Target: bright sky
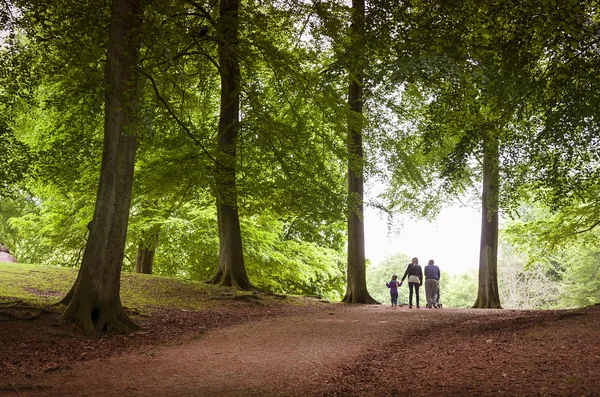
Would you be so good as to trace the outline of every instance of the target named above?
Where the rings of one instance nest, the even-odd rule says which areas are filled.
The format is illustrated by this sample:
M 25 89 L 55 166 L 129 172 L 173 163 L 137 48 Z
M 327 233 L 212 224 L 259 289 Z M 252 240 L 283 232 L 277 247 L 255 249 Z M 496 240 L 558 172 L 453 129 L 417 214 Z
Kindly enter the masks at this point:
M 379 215 L 377 210 L 372 208 L 365 208 L 365 245 L 366 257 L 376 264 L 385 258 L 398 253 L 403 253 L 411 257 L 418 256 L 420 265 L 425 266 L 429 259 L 433 259 L 442 271 L 455 274 L 478 270 L 481 217 L 480 211 L 469 208 L 457 206 L 443 209 L 434 222 L 405 220 L 401 230 L 394 232 L 389 232 L 385 218 Z

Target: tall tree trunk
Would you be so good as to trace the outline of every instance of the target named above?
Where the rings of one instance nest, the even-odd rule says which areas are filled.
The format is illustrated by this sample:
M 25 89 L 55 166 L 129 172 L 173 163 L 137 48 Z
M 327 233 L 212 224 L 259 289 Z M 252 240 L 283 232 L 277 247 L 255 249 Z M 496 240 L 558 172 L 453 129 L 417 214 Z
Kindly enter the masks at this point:
M 150 231 L 150 235 L 148 238 L 149 241 L 141 241 L 138 246 L 138 250 L 136 260 L 136 267 L 135 269 L 136 273 L 147 274 L 152 274 L 153 263 L 157 245 L 158 245 L 159 232 L 157 228 Z
M 472 308 L 501 308 L 498 286 L 497 264 L 498 254 L 498 213 L 499 205 L 498 201 L 499 187 L 499 144 L 497 134 L 493 131 L 486 135 L 483 142 L 483 177 L 482 200 L 482 222 L 480 250 L 478 296 Z
M 348 147 L 348 200 L 349 204 L 348 219 L 348 254 L 347 287 L 343 302 L 350 303 L 377 303 L 370 295 L 367 289 L 364 233 L 363 188 L 363 148 L 362 137 L 363 125 L 362 121 L 363 101 L 363 73 L 364 65 L 362 53 L 362 46 L 365 28 L 365 0 L 352 0 L 352 46 L 349 51 L 350 56 L 348 102 L 350 109 L 347 143 Z
M 220 116 L 218 130 L 218 159 L 216 181 L 218 228 L 220 243 L 220 257 L 219 266 L 216 273 L 209 282 L 248 290 L 255 289 L 248 278 L 244 262 L 240 225 L 237 206 L 236 175 L 236 148 L 239 124 L 240 74 L 238 55 L 239 0 L 220 0 L 219 39 L 218 47 L 221 83 L 221 97 Z
M 142 21 L 142 0 L 113 0 L 105 70 L 105 90 L 104 148 L 94 215 L 80 270 L 76 282 L 63 302 L 69 304 L 62 316 L 62 322 L 66 324 L 73 321 L 83 328 L 85 335 L 95 335 L 98 331 L 109 330 L 123 333 L 140 328 L 124 313 L 120 298 L 120 279 L 127 229 L 133 178 L 136 143 L 133 122 L 136 106 L 135 83 L 135 70 L 140 39 L 139 32 Z

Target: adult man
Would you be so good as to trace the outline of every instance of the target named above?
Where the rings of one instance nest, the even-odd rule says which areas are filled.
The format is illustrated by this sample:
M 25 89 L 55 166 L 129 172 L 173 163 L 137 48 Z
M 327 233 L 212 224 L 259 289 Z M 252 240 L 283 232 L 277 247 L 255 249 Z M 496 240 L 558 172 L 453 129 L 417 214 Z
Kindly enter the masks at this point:
M 425 278 L 426 278 L 425 284 L 425 288 L 427 304 L 426 308 L 431 308 L 437 305 L 438 294 L 439 288 L 440 270 L 438 266 L 434 265 L 434 261 L 432 258 L 424 269 Z

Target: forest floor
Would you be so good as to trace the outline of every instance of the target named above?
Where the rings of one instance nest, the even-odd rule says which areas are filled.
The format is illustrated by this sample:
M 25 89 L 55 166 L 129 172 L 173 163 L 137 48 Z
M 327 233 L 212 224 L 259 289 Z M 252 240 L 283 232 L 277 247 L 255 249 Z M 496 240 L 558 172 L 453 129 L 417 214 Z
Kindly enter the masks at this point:
M 84 338 L 76 326 L 58 326 L 60 311 L 51 308 L 35 319 L 0 321 L 0 394 L 24 396 L 391 396 L 600 396 L 600 306 L 564 311 L 535 311 L 409 308 L 405 306 L 391 308 L 386 305 L 347 305 L 306 298 L 288 298 L 282 303 L 271 297 L 254 294 L 224 297 L 211 310 L 161 309 L 145 315 L 131 314 L 143 327 L 141 331 L 128 335 L 107 335 L 94 339 Z

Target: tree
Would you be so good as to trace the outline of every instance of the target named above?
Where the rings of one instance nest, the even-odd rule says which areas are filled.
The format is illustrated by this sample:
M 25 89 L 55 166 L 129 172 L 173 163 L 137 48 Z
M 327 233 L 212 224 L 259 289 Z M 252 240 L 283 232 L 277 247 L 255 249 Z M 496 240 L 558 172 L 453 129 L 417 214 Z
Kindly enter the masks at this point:
M 88 231 L 86 227 L 92 217 L 95 189 L 90 187 L 97 186 L 97 177 L 102 149 L 101 131 L 103 98 L 102 68 L 106 50 L 100 43 L 106 41 L 106 8 L 101 4 L 89 2 L 85 7 L 75 2 L 52 2 L 33 0 L 19 0 L 12 3 L 14 15 L 19 16 L 15 24 L 14 36 L 21 45 L 11 47 L 14 51 L 9 77 L 13 82 L 5 87 L 15 91 L 10 102 L 13 110 L 11 125 L 20 143 L 26 146 L 32 155 L 31 177 L 19 185 L 19 195 L 32 202 L 32 209 L 11 220 L 19 230 L 20 245 L 24 248 L 23 257 L 39 263 L 78 265 Z M 27 81 L 24 76 L 36 76 L 34 80 Z
M 597 198 L 597 166 L 600 156 L 596 139 L 598 128 L 597 107 L 600 102 L 596 89 L 591 89 L 598 81 L 597 73 L 598 51 L 591 49 L 597 46 L 598 23 L 594 21 L 595 10 L 592 3 L 585 1 L 564 1 L 560 5 L 544 3 L 532 5 L 524 9 L 524 16 L 536 15 L 535 23 L 524 24 L 509 11 L 507 21 L 508 31 L 514 31 L 521 42 L 514 46 L 514 39 L 499 47 L 502 58 L 499 75 L 504 76 L 497 84 L 502 90 L 514 92 L 511 106 L 509 97 L 504 99 L 504 107 L 500 102 L 495 108 L 504 110 L 505 115 L 514 114 L 509 118 L 503 117 L 505 127 L 503 136 L 504 144 L 503 162 L 505 185 L 502 203 L 507 212 L 514 215 L 516 206 L 532 197 L 557 209 L 564 208 L 568 213 L 574 202 L 593 210 Z M 581 226 L 579 230 L 590 230 L 593 224 L 585 214 L 581 219 L 591 226 Z M 516 59 L 509 51 L 509 47 L 520 56 Z M 503 41 L 500 36 L 497 41 L 500 45 Z M 561 233 L 549 232 L 555 236 Z M 533 243 L 530 238 L 526 244 Z
M 422 90 L 423 108 L 419 129 L 423 132 L 423 148 L 436 154 L 437 169 L 452 193 L 455 188 L 469 188 L 478 180 L 483 180 L 482 201 L 482 227 L 480 265 L 480 289 L 475 307 L 500 307 L 497 285 L 497 213 L 500 209 L 511 211 L 523 196 L 524 180 L 544 174 L 533 171 L 531 167 L 537 161 L 529 153 L 533 152 L 541 159 L 540 149 L 559 156 L 551 145 L 533 145 L 539 113 L 533 112 L 547 88 L 547 77 L 556 51 L 573 45 L 568 40 L 551 32 L 556 31 L 586 31 L 587 14 L 581 1 L 565 2 L 558 7 L 547 2 L 524 5 L 510 2 L 486 2 L 474 4 L 469 1 L 447 3 L 420 3 L 405 15 L 411 28 L 409 33 L 416 44 L 409 53 L 418 54 L 415 62 L 420 68 L 405 68 L 399 75 L 407 76 Z
M 548 205 L 538 202 L 534 204 L 524 202 L 517 210 L 519 216 L 510 220 L 504 230 L 507 241 L 520 258 L 523 277 L 528 284 L 533 284 L 532 288 L 527 288 L 527 297 L 534 295 L 540 305 L 555 307 L 580 307 L 598 303 L 598 293 L 600 285 L 598 260 L 600 248 L 600 236 L 599 229 L 593 225 L 597 222 L 597 202 L 582 202 L 575 200 L 568 206 L 561 206 L 560 210 L 553 209 Z M 545 287 L 544 282 L 551 286 Z
M 281 250 L 267 257 L 253 253 L 251 277 L 261 273 L 260 286 L 272 286 L 298 280 L 290 291 L 326 291 L 339 286 L 339 260 L 329 249 L 343 250 L 345 234 L 341 225 L 344 205 L 342 162 L 338 156 L 343 143 L 336 120 L 320 100 L 333 92 L 332 85 L 323 91 L 319 53 L 295 28 L 303 17 L 294 11 L 249 2 L 243 13 L 240 58 L 244 60 L 242 72 L 249 76 L 241 89 L 243 122 L 236 144 L 243 156 L 235 159 L 237 207 L 242 223 L 251 224 L 257 215 L 271 209 L 280 222 L 271 234 L 279 236 L 277 247 Z M 200 37 L 207 18 L 194 10 L 196 2 L 183 3 L 152 3 L 146 8 L 144 38 L 138 67 L 150 84 L 139 83 L 137 107 L 140 118 L 136 130 L 136 171 L 127 234 L 124 270 L 133 270 L 140 245 L 150 248 L 153 244 L 148 223 L 161 228 L 161 249 L 154 254 L 158 262 L 153 267 L 159 274 L 178 275 L 197 279 L 214 273 L 217 255 L 214 235 L 218 225 L 206 204 L 214 205 L 214 192 L 218 146 L 212 130 L 217 126 L 215 110 L 219 105 L 217 82 L 219 69 L 213 61 L 218 51 L 219 34 L 212 30 Z M 24 15 L 35 15 L 32 39 L 41 30 L 44 34 L 36 48 L 45 53 L 44 77 L 35 88 L 35 106 L 23 106 L 19 124 L 20 137 L 41 155 L 34 187 L 35 209 L 12 221 L 19 225 L 32 261 L 77 266 L 81 261 L 93 208 L 93 186 L 100 167 L 101 141 L 96 127 L 102 111 L 102 78 L 103 52 L 98 43 L 108 16 L 102 7 L 86 8 L 85 20 L 98 22 L 85 31 L 79 24 L 80 6 L 71 3 L 61 10 L 36 3 L 37 9 Z M 187 122 L 188 131 L 178 131 L 177 121 Z M 270 269 L 272 280 L 268 280 L 260 266 Z M 297 250 L 307 253 L 292 259 Z M 72 65 L 62 71 L 57 65 Z
M 8 125 L 5 120 L 0 119 L 0 198 L 14 196 L 16 192 L 18 185 L 24 181 L 29 172 L 29 165 L 31 162 L 31 155 L 27 147 L 15 138 L 13 130 Z
M 498 212 L 499 166 L 498 139 L 497 132 L 491 127 L 483 139 L 483 173 L 482 204 L 482 221 L 479 266 L 479 279 L 478 296 L 472 308 L 501 308 L 497 272 L 498 248 L 498 225 L 499 217 Z
M 19 88 L 33 86 L 37 75 L 27 66 L 31 59 L 31 54 L 21 51 L 26 45 L 20 36 L 16 26 L 17 22 L 14 15 L 15 10 L 9 2 L 3 2 L 0 6 L 0 32 L 3 32 L 0 36 L 0 199 L 15 195 L 16 191 L 24 185 L 24 181 L 30 172 L 30 165 L 33 160 L 32 154 L 28 149 L 15 135 L 13 125 L 17 105 L 19 101 L 27 101 L 31 99 L 30 91 Z
M 154 54 L 166 53 L 170 59 L 167 64 L 161 57 L 149 58 L 156 67 L 146 74 L 166 115 L 180 126 L 189 141 L 169 139 L 159 145 L 160 157 L 144 151 L 142 165 L 155 174 L 164 174 L 159 183 L 164 181 L 169 189 L 189 190 L 185 200 L 193 199 L 200 205 L 207 203 L 201 192 L 210 186 L 218 206 L 219 227 L 243 222 L 243 217 L 252 217 L 271 208 L 290 223 L 290 236 L 301 232 L 305 238 L 311 238 L 306 225 L 314 226 L 313 238 L 325 240 L 334 233 L 338 249 L 341 233 L 322 219 L 339 219 L 338 177 L 330 177 L 337 169 L 337 164 L 330 162 L 328 128 L 329 118 L 317 107 L 314 93 L 320 92 L 314 78 L 319 76 L 317 66 L 311 64 L 307 73 L 300 65 L 312 54 L 299 43 L 294 30 L 289 29 L 299 17 L 293 12 L 263 3 L 244 2 L 235 13 L 238 37 L 231 42 L 230 24 L 225 26 L 228 17 L 216 18 L 213 11 L 196 2 L 188 2 L 188 6 L 167 11 L 164 26 L 172 24 L 186 32 L 179 41 L 171 39 L 168 46 L 154 36 L 149 46 Z M 234 251 L 224 251 L 218 268 L 204 264 L 194 275 L 200 274 L 208 267 L 215 270 L 212 282 L 232 284 L 223 266 L 226 262 L 235 263 L 242 273 L 246 272 L 242 237 L 226 243 L 239 227 L 232 226 L 231 233 L 219 233 L 220 240 Z M 151 192 L 158 178 L 146 178 L 145 173 L 139 186 L 144 195 Z M 229 222 L 226 215 L 219 212 L 224 206 L 237 214 L 238 221 Z M 232 75 L 226 65 L 243 59 Z M 220 80 L 223 99 L 211 94 L 218 91 L 214 82 Z M 165 194 L 159 201 L 163 206 L 176 195 Z M 177 165 L 164 169 L 165 154 Z M 222 130 L 215 141 L 213 131 L 215 125 Z M 201 70 L 202 81 L 193 81 L 199 74 L 196 70 Z M 314 206 L 316 200 L 324 201 L 324 206 Z M 144 209 L 136 206 L 136 214 L 142 214 Z M 170 148 L 178 144 L 184 146 L 174 151 Z M 219 108 L 219 121 L 215 117 L 215 108 Z M 172 38 L 177 36 L 177 29 L 172 29 Z M 238 95 L 234 100 L 226 95 Z M 227 108 L 237 106 L 237 112 Z M 226 120 L 233 115 L 235 121 Z M 153 140 L 163 140 L 162 136 Z
M 138 249 L 136 258 L 135 269 L 136 273 L 148 274 L 152 274 L 154 259 L 156 248 L 158 244 L 159 234 L 159 230 L 156 228 L 154 228 L 149 231 L 148 236 L 145 241 L 141 241 L 138 245 Z
M 486 41 L 490 39 L 479 19 L 485 12 L 466 1 L 452 4 L 422 3 L 408 9 L 399 5 L 393 8 L 394 20 L 387 30 L 396 36 L 393 58 L 381 61 L 396 69 L 389 76 L 390 81 L 386 85 L 400 85 L 396 92 L 401 101 L 388 100 L 390 110 L 400 121 L 401 126 L 395 142 L 387 143 L 384 153 L 394 149 L 398 153 L 385 156 L 391 171 L 391 183 L 386 193 L 391 211 L 403 210 L 422 217 L 433 216 L 443 203 L 452 201 L 456 196 L 465 194 L 482 176 L 482 223 L 480 265 L 480 296 L 476 303 L 476 307 L 499 307 L 496 269 L 500 178 L 499 158 L 501 132 L 503 128 L 503 107 L 497 104 L 503 100 L 496 90 L 499 78 L 495 78 L 502 59 Z M 380 89 L 385 93 L 390 89 L 384 86 Z M 483 173 L 476 165 L 483 163 Z
M 136 148 L 135 125 L 136 99 L 136 69 L 142 21 L 142 2 L 138 0 L 113 0 L 112 4 L 105 70 L 105 99 L 104 148 L 96 205 L 90 233 L 77 279 L 69 294 L 63 300 L 68 306 L 62 316 L 63 323 L 76 322 L 88 336 L 106 330 L 128 332 L 139 328 L 125 313 L 120 300 L 120 279 L 128 222 Z
M 526 266 L 526 256 L 520 253 L 504 239 L 500 244 L 499 267 L 499 275 L 500 291 L 504 307 L 512 309 L 550 309 L 559 306 L 561 297 L 566 289 L 560 277 L 556 277 L 553 271 L 543 263 L 537 261 L 530 266 Z
M 239 123 L 240 79 L 240 72 L 238 54 L 239 0 L 220 0 L 220 17 L 218 22 L 219 38 L 218 48 L 219 60 L 219 70 L 221 78 L 221 102 L 218 132 L 218 150 L 216 178 L 217 213 L 220 244 L 220 255 L 219 266 L 216 273 L 210 282 L 239 288 L 247 290 L 255 288 L 249 280 L 244 263 L 239 215 L 237 205 L 236 172 L 236 158 Z
M 348 207 L 348 270 L 347 289 L 343 301 L 347 303 L 377 303 L 367 291 L 366 276 L 366 268 L 364 244 L 364 229 L 363 152 L 362 136 L 363 132 L 363 76 L 365 65 L 365 58 L 360 54 L 364 51 L 365 19 L 365 0 L 352 0 L 352 20 L 350 53 L 348 67 L 349 86 L 348 91 L 348 105 L 350 109 L 348 120 Z

